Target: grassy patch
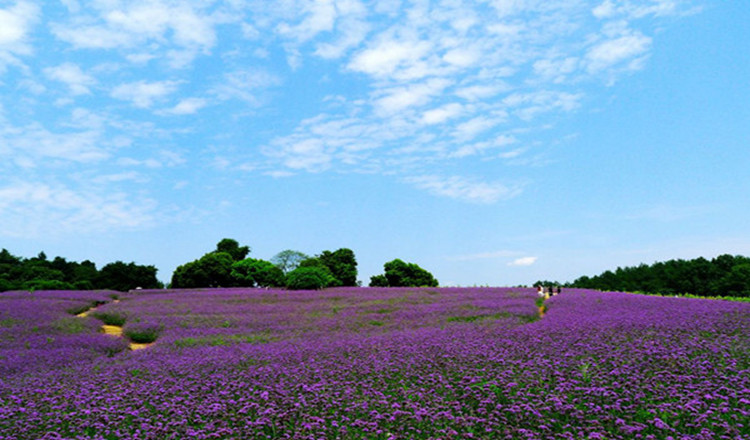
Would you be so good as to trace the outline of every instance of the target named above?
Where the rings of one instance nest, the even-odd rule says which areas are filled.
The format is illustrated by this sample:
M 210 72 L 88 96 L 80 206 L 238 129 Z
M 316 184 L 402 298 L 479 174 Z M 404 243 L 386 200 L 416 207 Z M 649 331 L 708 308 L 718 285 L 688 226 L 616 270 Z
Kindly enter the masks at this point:
M 450 322 L 469 323 L 487 320 L 505 319 L 514 317 L 525 323 L 533 322 L 539 319 L 537 315 L 519 315 L 506 312 L 500 312 L 496 313 L 490 313 L 470 315 L 460 316 L 452 316 L 447 318 L 445 322 Z
M 14 326 L 19 323 L 20 323 L 20 321 L 10 318 L 7 318 L 0 320 L 0 327 L 7 328 L 13 327 Z
M 225 335 L 222 334 L 199 337 L 188 337 L 179 339 L 174 342 L 175 346 L 182 348 L 201 346 L 226 346 L 241 343 L 261 344 L 270 342 L 273 339 L 268 336 L 260 334 L 234 335 Z
M 372 320 L 368 322 L 370 323 L 368 324 L 375 326 L 382 326 L 385 324 L 382 321 Z
M 65 317 L 55 321 L 51 323 L 52 328 L 59 332 L 66 334 L 77 334 L 85 332 L 88 330 L 84 323 L 86 321 L 72 317 Z
M 117 312 L 96 312 L 92 314 L 92 316 L 102 321 L 105 325 L 121 326 L 125 323 L 127 319 L 125 315 Z
M 94 301 L 86 303 L 80 304 L 70 307 L 66 311 L 67 313 L 73 315 L 77 315 L 107 302 L 103 301 Z

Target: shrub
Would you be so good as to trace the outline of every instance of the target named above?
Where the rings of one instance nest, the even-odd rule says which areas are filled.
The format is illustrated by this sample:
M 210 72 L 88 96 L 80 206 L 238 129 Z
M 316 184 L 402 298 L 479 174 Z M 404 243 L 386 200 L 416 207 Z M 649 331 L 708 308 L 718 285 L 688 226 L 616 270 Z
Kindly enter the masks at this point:
M 154 323 L 133 323 L 135 324 L 130 324 L 123 329 L 123 335 L 133 342 L 138 343 L 150 343 L 155 341 L 158 337 L 162 329 L 161 325 Z
M 118 312 L 94 312 L 92 316 L 102 321 L 105 325 L 122 326 L 126 321 L 126 316 Z

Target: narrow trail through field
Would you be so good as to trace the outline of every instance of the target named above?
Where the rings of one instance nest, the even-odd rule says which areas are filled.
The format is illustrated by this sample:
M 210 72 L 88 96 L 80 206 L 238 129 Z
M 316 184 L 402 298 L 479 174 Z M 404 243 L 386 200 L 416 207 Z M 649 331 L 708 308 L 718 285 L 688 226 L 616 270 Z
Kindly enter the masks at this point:
M 116 337 L 123 337 L 123 326 L 111 325 L 104 324 L 101 326 L 101 330 L 104 334 L 109 335 Z M 143 343 L 129 342 L 129 350 L 137 350 L 147 348 L 154 344 L 152 343 Z M 76 315 L 76 317 L 83 318 L 88 317 L 92 313 L 98 309 L 101 305 L 90 308 Z M 112 302 L 115 304 L 120 302 L 120 299 L 116 299 Z

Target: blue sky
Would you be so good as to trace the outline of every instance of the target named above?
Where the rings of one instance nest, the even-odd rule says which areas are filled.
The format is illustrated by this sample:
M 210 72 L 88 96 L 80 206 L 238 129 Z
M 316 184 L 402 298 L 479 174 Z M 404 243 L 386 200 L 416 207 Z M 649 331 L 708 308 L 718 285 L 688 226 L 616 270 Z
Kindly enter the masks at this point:
M 0 0 L 0 246 L 27 258 L 41 251 L 78 261 L 89 259 L 100 265 L 117 260 L 157 265 L 160 279 L 167 281 L 176 266 L 199 257 L 226 236 L 252 247 L 252 257 L 268 259 L 285 248 L 313 254 L 346 246 L 356 253 L 365 285 L 393 257 L 415 262 L 433 273 L 443 285 L 516 285 L 547 279 L 566 281 L 621 266 L 726 253 L 750 255 L 750 172 L 750 5 L 745 1 L 671 0 L 449 0 L 439 1 L 281 0 L 72 0 L 50 1 Z

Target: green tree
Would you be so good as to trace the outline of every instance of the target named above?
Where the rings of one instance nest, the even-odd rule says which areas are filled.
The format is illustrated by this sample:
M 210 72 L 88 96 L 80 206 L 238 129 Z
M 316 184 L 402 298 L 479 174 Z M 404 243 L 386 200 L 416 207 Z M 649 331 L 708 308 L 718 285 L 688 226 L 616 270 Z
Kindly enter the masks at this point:
M 157 272 L 157 268 L 153 266 L 138 265 L 133 262 L 127 264 L 121 261 L 117 261 L 106 265 L 100 271 L 96 281 L 96 287 L 121 291 L 126 291 L 137 288 L 159 288 L 163 287 L 156 277 Z
M 250 250 L 249 246 L 239 246 L 239 243 L 233 239 L 225 238 L 217 243 L 215 253 L 225 253 L 229 254 L 234 261 L 240 261 L 246 258 Z
M 369 285 L 371 287 L 389 287 L 389 285 L 388 280 L 384 274 L 380 274 L 380 275 L 371 276 L 370 282 Z
M 357 262 L 353 251 L 346 248 L 342 248 L 332 252 L 328 251 L 324 251 L 317 257 L 330 271 L 333 276 L 338 280 L 338 285 L 345 286 L 357 286 Z
M 234 284 L 231 275 L 232 266 L 235 262 L 230 254 L 222 252 L 211 252 L 196 260 L 177 267 L 172 277 L 171 287 L 176 288 L 224 287 L 232 286 Z
M 287 274 L 286 283 L 287 288 L 294 290 L 318 290 L 328 287 L 336 281 L 327 268 L 319 266 L 301 266 Z
M 247 258 L 232 265 L 231 276 L 236 285 L 246 287 L 283 287 L 285 284 L 285 275 L 281 269 L 269 261 L 258 259 Z
M 430 272 L 413 263 L 409 263 L 396 259 L 384 264 L 385 274 L 381 276 L 386 279 L 388 287 L 437 287 L 439 283 Z M 380 276 L 371 277 L 370 287 L 382 287 L 383 280 Z
M 718 282 L 719 290 L 718 294 L 724 296 L 750 297 L 750 263 L 745 264 L 739 264 L 732 267 L 729 272 Z
M 299 251 L 291 250 L 285 250 L 276 254 L 270 261 L 282 270 L 285 275 L 298 267 L 302 261 L 310 258 L 311 257 Z

